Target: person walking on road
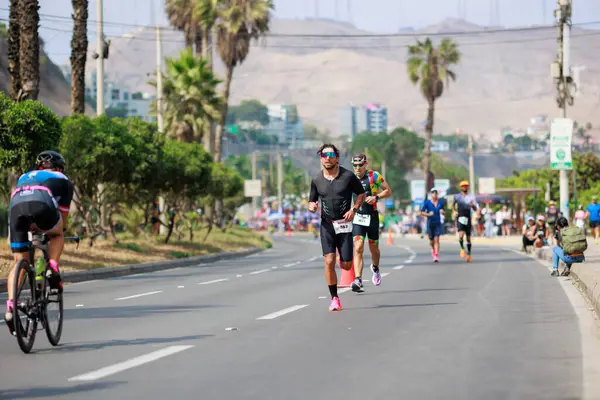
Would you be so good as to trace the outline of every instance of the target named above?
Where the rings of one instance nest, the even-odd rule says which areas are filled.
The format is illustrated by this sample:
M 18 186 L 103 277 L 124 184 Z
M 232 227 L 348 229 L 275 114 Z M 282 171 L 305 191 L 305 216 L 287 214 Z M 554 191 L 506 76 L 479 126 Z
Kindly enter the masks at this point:
M 336 251 L 339 252 L 341 268 L 347 271 L 352 268 L 353 251 L 352 232 L 352 221 L 367 195 L 359 179 L 350 171 L 339 165 L 339 150 L 332 144 L 324 144 L 317 152 L 320 156 L 323 169 L 312 178 L 308 207 L 309 212 L 315 212 L 319 205 L 319 199 L 321 204 L 321 220 L 320 235 L 325 268 L 325 276 L 332 300 L 329 310 L 334 311 L 343 310 L 337 291 L 337 277 L 335 269 Z M 357 195 L 354 207 L 351 206 L 353 193 Z
M 471 241 L 472 225 L 471 221 L 472 213 L 478 211 L 478 205 L 474 195 L 468 194 L 469 184 L 466 180 L 460 183 L 461 192 L 455 196 L 453 206 L 453 212 L 454 218 L 457 218 L 457 225 L 459 236 L 459 242 L 461 249 L 460 254 L 461 258 L 466 258 L 466 262 L 471 262 Z M 467 238 L 467 250 L 465 253 L 464 240 L 465 233 Z
M 443 199 L 439 199 L 437 188 L 432 188 L 430 192 L 431 194 L 431 198 L 426 200 L 423 205 L 421 211 L 422 215 L 427 218 L 427 228 L 426 228 L 429 238 L 432 250 L 433 262 L 439 262 L 439 253 L 440 245 L 439 238 L 442 233 L 442 225 L 441 218 L 444 213 L 445 204 Z
M 355 292 L 363 292 L 362 274 L 364 263 L 363 257 L 364 251 L 364 240 L 368 236 L 370 250 L 372 262 L 370 266 L 372 273 L 372 283 L 376 286 L 381 285 L 381 275 L 379 270 L 380 254 L 379 246 L 380 222 L 380 217 L 377 207 L 377 200 L 391 196 L 391 188 L 379 172 L 371 170 L 367 170 L 368 164 L 366 155 L 362 153 L 357 153 L 352 160 L 354 171 L 365 191 L 366 197 L 362 205 L 358 210 L 353 220 L 354 254 L 354 260 L 355 280 L 352 284 L 352 290 Z

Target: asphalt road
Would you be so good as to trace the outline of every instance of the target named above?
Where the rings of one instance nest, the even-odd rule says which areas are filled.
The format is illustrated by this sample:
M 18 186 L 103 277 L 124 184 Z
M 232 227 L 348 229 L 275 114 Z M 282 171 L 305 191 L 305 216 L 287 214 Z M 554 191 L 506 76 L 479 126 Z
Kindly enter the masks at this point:
M 577 315 L 560 283 L 539 263 L 510 251 L 489 247 L 474 248 L 472 264 L 459 259 L 457 245 L 444 243 L 439 264 L 433 264 L 425 240 L 408 240 L 382 247 L 382 286 L 373 287 L 366 259 L 365 294 L 344 291 L 340 296 L 344 311 L 330 313 L 328 291 L 324 282 L 320 244 L 305 237 L 276 237 L 274 249 L 241 259 L 133 276 L 67 285 L 65 323 L 61 346 L 53 348 L 40 330 L 32 354 L 21 354 L 15 339 L 9 335 L 4 323 L 0 323 L 0 398 L 13 399 L 165 399 L 361 399 L 581 399 L 583 390 L 582 344 Z

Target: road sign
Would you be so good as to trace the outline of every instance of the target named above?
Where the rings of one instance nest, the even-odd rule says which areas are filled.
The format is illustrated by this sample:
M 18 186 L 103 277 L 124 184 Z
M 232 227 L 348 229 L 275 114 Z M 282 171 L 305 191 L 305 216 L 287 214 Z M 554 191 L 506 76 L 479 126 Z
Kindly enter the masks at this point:
M 479 180 L 479 184 L 478 186 L 480 195 L 481 194 L 495 194 L 496 183 L 495 178 L 491 177 L 492 178 L 481 178 L 480 176 Z
M 550 141 L 550 154 L 551 168 L 554 170 L 570 170 L 573 168 L 572 161 L 571 148 L 572 146 L 573 120 L 568 118 L 557 118 L 552 121 Z
M 244 196 L 247 197 L 260 197 L 261 195 L 261 180 L 245 180 L 244 183 Z
M 425 180 L 411 180 L 411 199 L 414 203 L 418 204 L 422 204 L 424 200 L 425 188 Z M 434 179 L 434 187 L 438 189 L 438 193 L 439 197 L 445 196 L 447 191 L 450 187 L 450 181 L 447 179 Z

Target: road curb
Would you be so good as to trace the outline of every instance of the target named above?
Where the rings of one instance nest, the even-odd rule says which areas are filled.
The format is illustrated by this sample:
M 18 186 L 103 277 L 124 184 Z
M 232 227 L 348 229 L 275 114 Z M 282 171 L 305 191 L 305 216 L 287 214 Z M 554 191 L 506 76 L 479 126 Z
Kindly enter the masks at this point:
M 600 281 L 600 277 L 596 276 L 585 263 L 572 264 L 569 276 L 581 290 L 581 291 L 587 299 L 592 305 L 597 315 L 600 315 L 600 290 L 599 285 Z M 552 261 L 552 248 L 548 249 L 539 249 L 536 253 L 536 258 L 546 261 Z
M 152 272 L 196 265 L 198 264 L 245 257 L 265 250 L 261 248 L 250 248 L 250 249 L 237 252 L 228 252 L 171 260 L 139 264 L 135 264 L 100 268 L 87 271 L 71 271 L 61 274 L 64 283 L 69 283 L 82 282 L 92 280 L 103 279 L 131 275 Z M 0 293 L 6 292 L 7 286 L 7 279 L 0 279 Z

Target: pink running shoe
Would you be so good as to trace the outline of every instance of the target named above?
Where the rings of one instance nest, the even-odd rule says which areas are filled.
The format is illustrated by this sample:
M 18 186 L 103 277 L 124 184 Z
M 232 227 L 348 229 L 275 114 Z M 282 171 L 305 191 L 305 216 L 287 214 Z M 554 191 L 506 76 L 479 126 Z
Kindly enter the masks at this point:
M 375 272 L 373 264 L 371 264 L 370 268 L 373 274 L 372 277 L 372 281 L 373 285 L 378 286 L 381 284 L 381 274 L 379 270 L 379 268 L 376 273 L 376 270 Z
M 334 297 L 331 302 L 329 309 L 329 311 L 338 311 L 342 310 L 342 306 L 339 297 Z

